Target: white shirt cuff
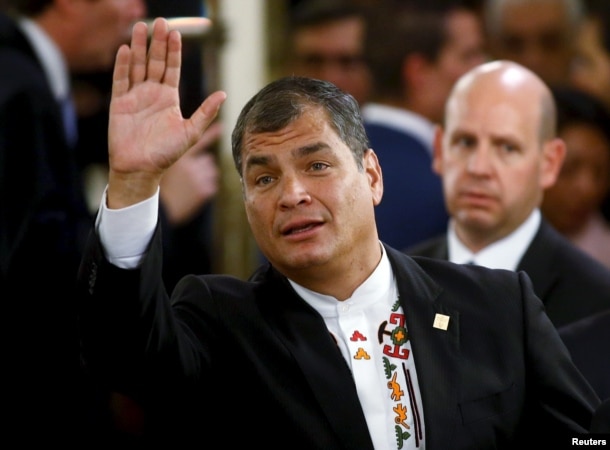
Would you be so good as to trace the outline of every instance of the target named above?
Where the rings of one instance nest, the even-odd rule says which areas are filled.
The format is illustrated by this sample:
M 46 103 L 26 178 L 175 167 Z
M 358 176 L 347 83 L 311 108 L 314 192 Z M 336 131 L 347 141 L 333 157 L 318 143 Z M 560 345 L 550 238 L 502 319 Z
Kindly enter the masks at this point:
M 103 192 L 101 203 L 96 220 L 96 225 L 107 259 L 114 265 L 121 268 L 130 269 L 138 266 L 145 253 L 149 243 L 154 233 L 158 218 L 159 190 L 151 198 L 125 208 L 117 209 L 108 209 L 106 200 L 107 188 Z

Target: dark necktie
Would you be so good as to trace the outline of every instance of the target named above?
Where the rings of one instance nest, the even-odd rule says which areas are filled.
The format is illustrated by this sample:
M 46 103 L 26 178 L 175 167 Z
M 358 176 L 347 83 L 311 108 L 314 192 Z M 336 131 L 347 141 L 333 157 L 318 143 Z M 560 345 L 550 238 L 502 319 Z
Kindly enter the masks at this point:
M 65 133 L 68 142 L 71 147 L 75 146 L 78 136 L 77 124 L 77 120 L 75 108 L 72 97 L 68 95 L 60 100 L 60 104 Z

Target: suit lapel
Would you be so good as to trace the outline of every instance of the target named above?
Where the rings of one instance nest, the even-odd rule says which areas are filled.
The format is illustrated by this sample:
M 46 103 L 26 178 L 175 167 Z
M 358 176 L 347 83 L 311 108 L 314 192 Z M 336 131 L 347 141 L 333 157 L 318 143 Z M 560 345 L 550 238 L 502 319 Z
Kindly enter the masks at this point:
M 423 416 L 425 431 L 426 446 L 427 450 L 452 448 L 451 438 L 456 421 L 457 410 L 450 407 L 457 404 L 458 362 L 460 357 L 459 340 L 459 311 L 446 306 L 441 299 L 442 288 L 435 283 L 413 260 L 401 253 L 386 247 L 397 281 L 401 303 L 404 311 L 409 332 L 423 405 Z M 437 313 L 450 317 L 447 330 L 433 327 Z
M 554 261 L 554 254 L 553 250 L 556 246 L 556 242 L 549 224 L 543 218 L 537 232 L 524 255 L 518 265 L 517 270 L 522 270 L 528 273 L 538 297 L 544 301 L 547 299 L 547 294 L 555 283 L 560 275 L 557 271 Z
M 263 293 L 266 298 L 282 299 L 282 308 L 272 307 L 267 308 L 267 316 L 272 323 L 271 328 L 278 331 L 278 336 L 291 352 L 307 380 L 312 391 L 333 429 L 343 442 L 346 448 L 356 450 L 373 449 L 366 422 L 359 400 L 351 372 L 327 328 L 322 317 L 302 299 L 295 292 L 285 278 L 272 268 L 266 275 L 272 279 L 266 285 L 270 292 Z

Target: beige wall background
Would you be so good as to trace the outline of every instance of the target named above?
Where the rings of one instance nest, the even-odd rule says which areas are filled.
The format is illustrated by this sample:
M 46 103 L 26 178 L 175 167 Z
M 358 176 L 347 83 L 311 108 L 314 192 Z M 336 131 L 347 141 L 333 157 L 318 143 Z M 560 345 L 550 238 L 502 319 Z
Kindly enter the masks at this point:
M 233 162 L 230 145 L 230 133 L 241 109 L 248 99 L 267 83 L 281 74 L 284 55 L 285 29 L 287 2 L 283 0 L 216 0 L 205 2 L 205 9 L 213 23 L 212 28 L 202 41 L 203 60 L 208 84 L 206 91 L 221 89 L 227 92 L 228 97 L 221 111 L 221 119 L 225 126 L 225 131 L 219 150 L 222 181 L 214 212 L 214 272 L 231 274 L 243 279 L 247 278 L 262 260 L 248 225 L 243 206 L 241 187 Z

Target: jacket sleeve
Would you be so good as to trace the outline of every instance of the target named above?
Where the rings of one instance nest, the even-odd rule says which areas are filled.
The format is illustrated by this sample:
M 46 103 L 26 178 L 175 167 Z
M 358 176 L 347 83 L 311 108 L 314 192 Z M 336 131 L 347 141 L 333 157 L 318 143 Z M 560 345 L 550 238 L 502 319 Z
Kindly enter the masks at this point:
M 546 314 L 542 302 L 535 296 L 529 277 L 523 272 L 519 272 L 519 280 L 521 285 L 525 323 L 525 332 L 524 341 L 525 349 L 528 384 L 532 386 L 527 392 L 525 414 L 533 416 L 526 422 L 536 427 L 530 431 L 541 437 L 552 437 L 564 432 L 568 435 L 588 432 L 593 413 L 600 401 L 597 395 L 573 363 L 570 356 L 557 331 Z

